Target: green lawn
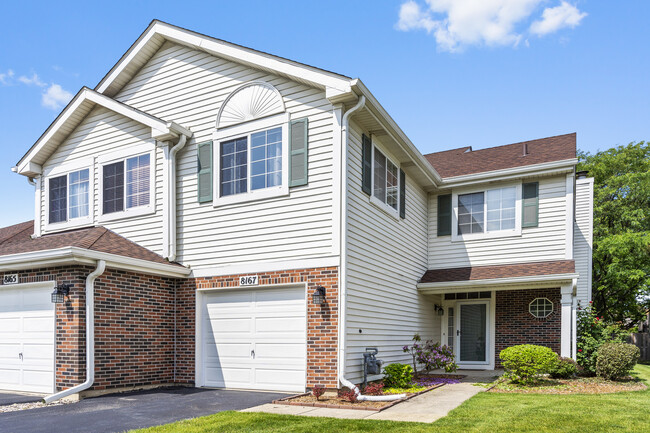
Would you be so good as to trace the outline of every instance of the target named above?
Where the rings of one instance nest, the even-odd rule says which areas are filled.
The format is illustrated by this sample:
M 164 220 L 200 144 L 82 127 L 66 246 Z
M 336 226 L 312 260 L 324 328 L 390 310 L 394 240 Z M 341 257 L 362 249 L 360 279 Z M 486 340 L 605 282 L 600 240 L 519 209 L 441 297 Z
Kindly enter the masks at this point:
M 549 432 L 553 431 L 589 433 L 598 432 L 650 432 L 650 391 L 644 391 L 597 395 L 537 395 L 481 393 L 466 402 L 446 417 L 432 424 L 405 423 L 397 422 L 319 418 L 274 415 L 254 413 L 224 412 L 218 414 L 137 431 L 139 433 L 163 433 L 172 432 L 195 433 L 217 432 L 221 433 L 236 432 L 387 432 L 509 432 Z M 650 382 L 650 365 L 636 365 L 635 374 L 648 383 Z

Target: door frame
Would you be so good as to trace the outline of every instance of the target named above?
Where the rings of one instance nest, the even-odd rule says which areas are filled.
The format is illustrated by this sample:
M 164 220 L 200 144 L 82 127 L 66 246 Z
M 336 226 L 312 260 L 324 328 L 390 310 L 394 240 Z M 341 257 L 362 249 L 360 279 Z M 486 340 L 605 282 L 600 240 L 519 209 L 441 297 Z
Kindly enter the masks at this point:
M 491 352 L 491 343 L 492 341 L 490 329 L 491 320 L 490 307 L 491 302 L 488 300 L 475 299 L 477 300 L 461 300 L 456 302 L 455 315 L 455 329 L 456 333 L 455 338 L 455 348 L 456 346 L 455 360 L 459 367 L 468 368 L 485 368 L 486 365 L 490 364 Z M 461 307 L 464 305 L 486 305 L 485 342 L 485 361 L 481 362 L 468 362 L 460 361 L 460 343 L 461 335 L 459 335 L 461 316 Z

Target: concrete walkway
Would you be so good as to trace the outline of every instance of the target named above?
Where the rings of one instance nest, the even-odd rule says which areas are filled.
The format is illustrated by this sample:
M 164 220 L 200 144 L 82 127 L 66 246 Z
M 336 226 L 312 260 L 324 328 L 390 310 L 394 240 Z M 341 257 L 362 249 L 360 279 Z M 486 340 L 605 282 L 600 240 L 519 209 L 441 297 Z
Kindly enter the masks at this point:
M 348 419 L 360 419 L 417 422 L 431 423 L 445 416 L 452 410 L 467 400 L 480 392 L 485 391 L 485 387 L 477 385 L 479 383 L 490 382 L 503 372 L 497 371 L 488 372 L 461 372 L 468 375 L 461 383 L 445 385 L 379 412 L 360 410 L 324 408 L 270 404 L 266 404 L 246 409 L 241 412 L 260 412 L 291 415 L 328 417 Z

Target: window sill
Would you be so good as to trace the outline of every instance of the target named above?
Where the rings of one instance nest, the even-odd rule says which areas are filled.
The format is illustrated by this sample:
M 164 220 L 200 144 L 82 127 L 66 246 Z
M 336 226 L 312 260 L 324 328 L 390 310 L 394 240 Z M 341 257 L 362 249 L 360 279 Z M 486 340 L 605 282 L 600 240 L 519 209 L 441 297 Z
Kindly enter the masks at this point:
M 98 221 L 99 223 L 105 222 L 126 219 L 154 214 L 155 212 L 155 206 L 144 206 L 142 207 L 134 208 L 124 211 L 116 212 L 108 214 L 103 214 L 99 216 Z
M 385 203 L 381 201 L 374 196 L 371 195 L 369 198 L 369 202 L 373 205 L 394 218 L 399 221 L 400 220 L 399 213 L 397 209 L 394 209 Z
M 44 232 L 57 232 L 69 230 L 93 225 L 92 218 L 88 217 L 89 218 L 84 218 L 76 219 L 69 221 L 57 223 L 46 223 L 43 229 Z
M 477 241 L 481 240 L 502 238 L 517 237 L 521 237 L 522 233 L 520 228 L 513 230 L 506 230 L 483 233 L 478 233 L 462 235 L 452 234 L 451 239 L 452 242 L 460 242 Z
M 235 204 L 251 202 L 273 198 L 290 196 L 288 187 L 282 186 L 280 187 L 267 188 L 246 193 L 236 194 L 224 197 L 214 197 L 213 202 L 213 207 L 218 207 Z

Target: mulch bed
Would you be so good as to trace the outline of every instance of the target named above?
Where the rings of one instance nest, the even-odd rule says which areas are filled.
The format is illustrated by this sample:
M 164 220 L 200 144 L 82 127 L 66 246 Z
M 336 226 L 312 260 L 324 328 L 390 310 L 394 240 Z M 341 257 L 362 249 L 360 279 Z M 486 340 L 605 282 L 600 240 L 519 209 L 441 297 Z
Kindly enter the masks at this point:
M 398 400 L 385 402 L 369 401 L 358 401 L 353 403 L 343 399 L 334 394 L 325 393 L 318 400 L 310 393 L 305 393 L 273 401 L 274 404 L 301 406 L 342 409 L 365 410 L 378 412 L 384 410 L 397 404 L 432 390 L 443 386 L 448 383 L 456 383 L 466 376 L 462 375 L 435 374 L 418 376 L 418 380 L 430 381 L 439 383 L 433 383 L 424 390 L 414 393 L 407 393 L 406 397 Z
M 646 385 L 631 377 L 615 381 L 610 381 L 595 377 L 580 377 L 572 379 L 554 379 L 548 378 L 542 380 L 535 385 L 526 386 L 509 383 L 503 379 L 487 390 L 487 392 L 500 393 L 545 394 L 594 394 L 613 393 L 629 391 L 639 391 L 647 389 Z

